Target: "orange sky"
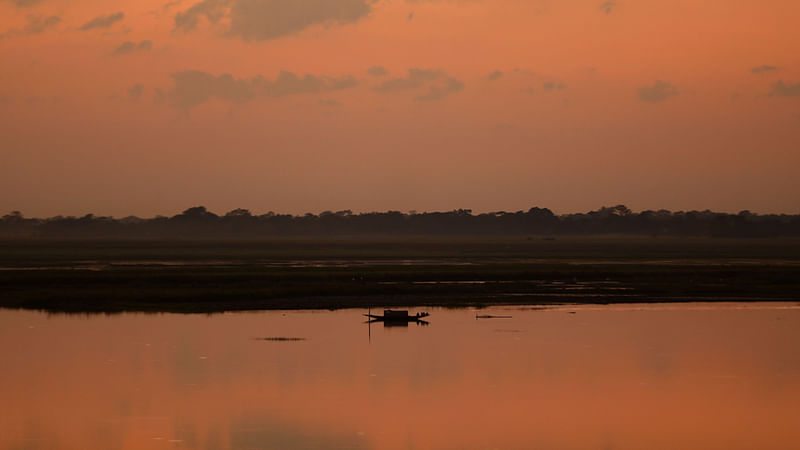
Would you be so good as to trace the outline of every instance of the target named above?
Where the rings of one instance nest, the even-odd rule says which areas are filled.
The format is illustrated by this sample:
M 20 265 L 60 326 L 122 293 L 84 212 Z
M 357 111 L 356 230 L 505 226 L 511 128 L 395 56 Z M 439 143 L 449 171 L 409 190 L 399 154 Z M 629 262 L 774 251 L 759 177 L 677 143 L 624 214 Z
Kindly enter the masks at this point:
M 17 209 L 29 216 L 100 214 L 170 215 L 201 204 L 220 214 L 241 206 L 259 214 L 268 211 L 299 213 L 332 210 L 519 210 L 541 205 L 557 212 L 583 211 L 621 202 L 636 210 L 661 208 L 800 213 L 800 17 L 800 3 L 772 0 L 758 2 L 734 0 L 653 2 L 649 1 L 457 0 L 210 0 L 198 1 L 0 0 L 0 214 Z

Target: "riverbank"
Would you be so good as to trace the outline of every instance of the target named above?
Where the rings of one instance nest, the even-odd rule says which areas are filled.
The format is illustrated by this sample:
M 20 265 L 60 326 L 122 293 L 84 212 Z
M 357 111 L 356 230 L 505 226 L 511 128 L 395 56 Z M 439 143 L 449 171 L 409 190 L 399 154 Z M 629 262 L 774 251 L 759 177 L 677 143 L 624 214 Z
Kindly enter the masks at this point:
M 606 237 L 602 238 L 513 238 L 321 239 L 255 241 L 6 241 L 0 256 L 0 307 L 46 310 L 56 312 L 122 312 L 127 311 L 205 313 L 241 310 L 276 309 L 323 309 L 412 306 L 437 306 L 452 307 L 524 304 L 599 303 L 634 303 L 687 301 L 794 301 L 800 299 L 800 240 L 782 239 L 746 240 Z

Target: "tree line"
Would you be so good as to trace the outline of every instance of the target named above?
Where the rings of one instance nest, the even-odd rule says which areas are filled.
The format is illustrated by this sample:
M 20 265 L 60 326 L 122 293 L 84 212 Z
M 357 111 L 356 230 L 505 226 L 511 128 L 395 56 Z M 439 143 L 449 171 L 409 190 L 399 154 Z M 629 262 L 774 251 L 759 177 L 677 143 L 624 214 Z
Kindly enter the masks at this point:
M 193 207 L 171 217 L 140 218 L 133 216 L 118 218 L 88 214 L 82 217 L 62 216 L 47 218 L 27 218 L 17 210 L 0 217 L 0 236 L 7 237 L 136 238 L 253 238 L 287 236 L 409 235 L 596 235 L 615 234 L 665 236 L 766 237 L 800 236 L 800 215 L 774 214 L 757 214 L 745 211 L 734 214 L 705 211 L 672 212 L 667 210 L 633 212 L 622 204 L 588 212 L 557 215 L 547 208 L 535 207 L 525 211 L 474 214 L 468 208 L 442 212 L 405 213 L 397 211 L 353 213 L 349 210 L 300 215 L 268 213 L 256 216 L 245 209 L 235 209 L 220 216 L 201 206 Z

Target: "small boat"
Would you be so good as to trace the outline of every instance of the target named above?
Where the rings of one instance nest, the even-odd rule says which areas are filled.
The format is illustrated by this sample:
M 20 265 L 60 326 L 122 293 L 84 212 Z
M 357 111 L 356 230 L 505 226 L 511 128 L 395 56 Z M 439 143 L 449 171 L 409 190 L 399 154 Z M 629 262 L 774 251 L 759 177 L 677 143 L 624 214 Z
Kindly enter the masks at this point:
M 393 322 L 419 322 L 430 314 L 426 312 L 418 313 L 410 316 L 407 310 L 384 310 L 384 315 L 365 314 L 363 315 L 374 321 Z

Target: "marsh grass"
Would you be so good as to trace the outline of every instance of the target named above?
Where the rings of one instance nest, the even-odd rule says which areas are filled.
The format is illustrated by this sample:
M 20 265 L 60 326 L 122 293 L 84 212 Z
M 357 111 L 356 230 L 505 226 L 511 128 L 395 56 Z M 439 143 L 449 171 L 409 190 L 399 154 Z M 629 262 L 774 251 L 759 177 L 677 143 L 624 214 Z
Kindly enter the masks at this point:
M 562 303 L 604 303 L 661 301 L 796 300 L 800 297 L 800 239 L 698 239 L 605 237 L 546 240 L 522 238 L 307 239 L 258 241 L 49 241 L 37 240 L 0 242 L 0 307 L 76 312 L 161 311 L 169 312 L 211 312 L 260 309 L 331 309 L 352 307 L 530 305 Z

